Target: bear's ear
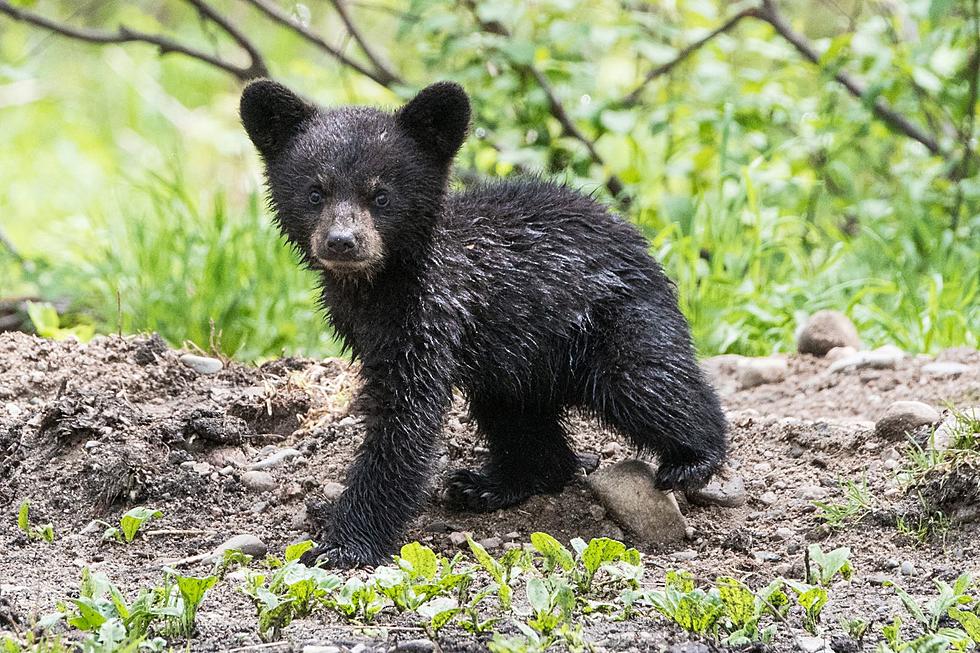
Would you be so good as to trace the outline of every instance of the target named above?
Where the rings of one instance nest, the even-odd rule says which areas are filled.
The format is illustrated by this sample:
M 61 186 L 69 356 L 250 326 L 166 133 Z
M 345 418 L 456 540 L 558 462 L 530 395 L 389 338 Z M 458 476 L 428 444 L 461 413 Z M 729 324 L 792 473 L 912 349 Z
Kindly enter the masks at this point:
M 264 159 L 268 160 L 280 153 L 291 138 L 297 134 L 305 121 L 315 115 L 316 108 L 279 83 L 266 79 L 252 81 L 244 90 L 240 102 L 240 116 L 244 127 L 250 138 Z
M 468 98 L 462 87 L 452 82 L 440 82 L 430 85 L 421 91 L 397 112 L 396 117 L 399 124 L 419 145 L 422 149 L 430 154 L 441 164 L 448 164 L 452 159 L 464 141 L 470 120 L 470 106 Z

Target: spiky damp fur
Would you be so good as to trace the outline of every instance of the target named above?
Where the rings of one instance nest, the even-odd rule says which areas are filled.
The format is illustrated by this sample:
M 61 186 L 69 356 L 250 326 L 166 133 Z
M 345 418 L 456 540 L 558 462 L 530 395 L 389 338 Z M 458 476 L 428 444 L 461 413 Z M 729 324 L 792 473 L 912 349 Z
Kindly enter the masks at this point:
M 449 501 L 460 510 L 489 511 L 513 505 L 536 493 L 557 492 L 571 479 L 579 464 L 568 442 L 564 418 L 569 408 L 582 408 L 625 435 L 640 450 L 658 456 L 657 484 L 662 488 L 693 488 L 704 484 L 726 459 L 726 424 L 716 396 L 696 363 L 687 324 L 678 307 L 673 288 L 636 229 L 593 199 L 568 188 L 537 179 L 486 182 L 461 192 L 448 191 L 449 167 L 469 128 L 469 102 L 461 87 L 450 83 L 432 84 L 394 114 L 365 107 L 317 108 L 277 83 L 261 79 L 245 88 L 240 108 L 244 126 L 264 159 L 272 207 L 283 232 L 321 276 L 323 306 L 338 336 L 361 363 L 364 391 L 372 408 L 365 440 L 348 474 L 346 490 L 337 502 L 329 537 L 307 559 L 323 554 L 334 566 L 373 564 L 385 559 L 427 497 L 434 449 L 454 387 L 461 389 L 490 452 L 483 469 L 455 471 L 446 490 Z

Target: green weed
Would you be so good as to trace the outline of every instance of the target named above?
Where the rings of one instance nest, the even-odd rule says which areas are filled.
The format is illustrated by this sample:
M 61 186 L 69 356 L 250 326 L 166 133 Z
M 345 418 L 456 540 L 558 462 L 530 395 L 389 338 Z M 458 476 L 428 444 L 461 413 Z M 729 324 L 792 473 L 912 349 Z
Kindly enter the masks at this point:
M 55 535 L 52 524 L 35 525 L 31 523 L 29 514 L 30 508 L 29 500 L 23 500 L 19 506 L 17 518 L 17 524 L 20 531 L 30 540 L 50 543 L 54 541 Z

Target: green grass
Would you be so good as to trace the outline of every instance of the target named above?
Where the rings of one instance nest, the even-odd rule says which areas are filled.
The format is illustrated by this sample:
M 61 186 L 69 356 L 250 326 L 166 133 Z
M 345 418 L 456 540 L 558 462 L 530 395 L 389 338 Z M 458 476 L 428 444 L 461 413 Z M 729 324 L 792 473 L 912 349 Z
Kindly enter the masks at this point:
M 73 252 L 67 261 L 56 264 L 51 281 L 77 300 L 80 310 L 94 317 L 100 331 L 157 332 L 175 345 L 188 340 L 206 349 L 213 342 L 226 354 L 248 359 L 279 355 L 328 355 L 339 351 L 315 306 L 315 280 L 313 274 L 300 268 L 293 252 L 283 242 L 265 212 L 261 198 L 253 192 L 242 210 L 232 214 L 221 195 L 214 195 L 205 209 L 192 197 L 183 181 L 157 177 L 143 189 L 152 201 L 146 215 L 124 216 L 101 220 L 96 229 L 95 246 Z

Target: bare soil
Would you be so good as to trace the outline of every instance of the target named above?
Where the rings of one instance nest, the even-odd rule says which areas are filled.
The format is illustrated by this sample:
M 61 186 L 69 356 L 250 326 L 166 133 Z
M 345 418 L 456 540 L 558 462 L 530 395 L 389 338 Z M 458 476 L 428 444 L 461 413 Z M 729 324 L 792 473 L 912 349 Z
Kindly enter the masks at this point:
M 21 334 L 0 334 L 0 631 L 14 621 L 25 625 L 77 591 L 82 567 L 102 570 L 127 593 L 159 581 L 162 567 L 176 559 L 207 552 L 236 533 L 250 533 L 262 539 L 273 553 L 310 536 L 306 510 L 322 510 L 339 484 L 363 434 L 351 401 L 356 392 L 356 368 L 338 360 L 280 359 L 257 367 L 228 363 L 217 375 L 200 375 L 179 361 L 180 354 L 155 337 L 100 337 L 87 344 L 48 341 Z M 936 358 L 969 365 L 968 371 L 955 377 L 928 376 L 920 369 L 934 357 L 908 356 L 893 369 L 828 373 L 829 361 L 808 356 L 789 356 L 786 381 L 738 391 L 732 356 L 705 360 L 722 395 L 731 426 L 732 468 L 745 479 L 749 500 L 737 509 L 681 504 L 694 535 L 688 540 L 654 549 L 634 542 L 644 554 L 650 582 L 662 581 L 664 569 L 684 567 L 704 579 L 731 574 L 756 587 L 779 575 L 801 578 L 805 545 L 818 539 L 824 548 L 850 546 L 856 574 L 852 582 L 835 585 L 823 617 L 828 634 L 839 633 L 838 619 L 860 617 L 880 624 L 901 609 L 892 591 L 881 584 L 893 578 L 916 595 L 930 595 L 935 578 L 950 579 L 965 571 L 980 573 L 980 527 L 975 523 L 954 523 L 945 536 L 920 542 L 896 529 L 896 518 L 916 508 L 896 482 L 895 449 L 903 446 L 876 438 L 873 423 L 891 402 L 905 398 L 935 405 L 980 406 L 980 351 L 950 349 Z M 443 510 L 437 491 L 425 512 L 413 522 L 409 536 L 451 555 L 460 531 L 503 546 L 509 541 L 526 542 L 530 533 L 545 530 L 561 540 L 604 535 L 630 542 L 630 535 L 607 517 L 582 479 L 557 496 L 538 497 L 517 508 L 486 515 L 460 515 Z M 281 643 L 261 650 L 299 650 L 312 643 L 384 651 L 426 636 L 387 616 L 368 632 L 326 615 L 291 623 Z M 189 644 L 192 650 L 226 650 L 259 644 L 252 604 L 226 581 L 209 593 L 199 616 L 199 636 Z M 588 616 L 586 631 L 601 651 L 643 651 L 682 647 L 688 636 L 658 617 L 616 623 Z M 845 528 L 827 529 L 817 517 L 813 499 L 842 501 L 841 479 L 865 480 L 877 504 L 871 515 Z M 482 451 L 459 400 L 446 421 L 439 473 L 478 462 Z M 130 546 L 102 544 L 96 518 L 114 522 L 133 504 L 162 508 L 164 516 Z M 607 465 L 632 455 L 624 441 L 584 419 L 575 419 L 575 446 Z M 287 446 L 301 454 L 268 470 L 276 479 L 276 489 L 257 493 L 242 484 L 244 468 Z M 16 506 L 29 498 L 34 522 L 53 522 L 57 538 L 53 544 L 29 543 L 16 528 Z M 439 642 L 442 650 L 484 650 L 484 642 L 448 627 Z M 798 632 L 781 626 L 774 649 L 793 650 Z

